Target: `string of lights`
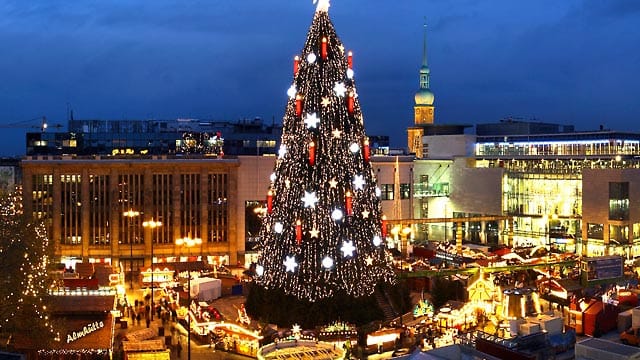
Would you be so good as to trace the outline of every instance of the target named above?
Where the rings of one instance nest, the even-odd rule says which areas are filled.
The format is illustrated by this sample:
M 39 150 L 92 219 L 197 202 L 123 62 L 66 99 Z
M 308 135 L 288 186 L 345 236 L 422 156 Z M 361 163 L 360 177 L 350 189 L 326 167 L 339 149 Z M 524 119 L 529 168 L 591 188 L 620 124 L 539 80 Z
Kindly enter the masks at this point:
M 24 336 L 38 338 L 43 344 L 55 337 L 55 328 L 47 309 L 46 300 L 50 284 L 48 270 L 50 262 L 50 244 L 43 224 L 29 222 L 23 214 L 19 195 L 11 195 L 0 198 L 0 236 L 3 240 L 0 244 L 0 256 L 3 260 L 0 267 L 3 275 L 3 285 L 0 291 L 0 334 L 11 337 Z
M 352 52 L 346 52 L 329 17 L 328 6 L 318 6 L 309 30 L 302 53 L 294 58 L 294 75 L 284 116 L 282 140 L 268 194 L 268 207 L 260 234 L 262 251 L 256 267 L 257 283 L 267 289 L 281 289 L 287 294 L 311 301 L 331 297 L 338 291 L 357 297 L 370 295 L 377 284 L 383 282 L 392 283 L 394 278 L 389 254 L 382 239 L 380 193 L 369 159 L 368 143 L 354 77 Z

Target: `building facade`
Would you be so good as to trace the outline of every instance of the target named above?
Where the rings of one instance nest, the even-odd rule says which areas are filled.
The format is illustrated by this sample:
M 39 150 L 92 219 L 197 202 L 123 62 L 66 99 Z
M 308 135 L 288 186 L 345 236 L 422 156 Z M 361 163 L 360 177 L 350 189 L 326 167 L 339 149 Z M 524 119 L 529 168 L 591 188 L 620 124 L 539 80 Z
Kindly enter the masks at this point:
M 236 207 L 231 205 L 230 199 L 237 199 L 237 188 L 239 163 L 237 159 L 182 159 L 166 157 L 157 157 L 145 159 L 115 159 L 44 157 L 26 157 L 22 162 L 24 207 L 26 213 L 45 222 L 50 238 L 56 246 L 56 255 L 62 259 L 97 262 L 126 263 L 126 267 L 136 269 L 151 263 L 151 252 L 157 258 L 164 258 L 169 261 L 181 256 L 215 256 L 217 261 L 235 264 L 243 248 L 237 244 L 237 224 Z M 177 238 L 202 238 L 202 246 L 188 250 L 174 245 Z M 163 222 L 161 226 L 153 230 L 143 227 L 143 222 L 151 220 Z

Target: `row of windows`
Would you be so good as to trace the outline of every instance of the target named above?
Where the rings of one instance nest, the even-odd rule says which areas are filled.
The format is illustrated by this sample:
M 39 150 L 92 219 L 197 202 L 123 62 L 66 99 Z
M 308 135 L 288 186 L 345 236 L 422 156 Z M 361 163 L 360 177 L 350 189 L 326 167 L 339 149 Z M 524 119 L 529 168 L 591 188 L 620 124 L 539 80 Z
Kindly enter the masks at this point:
M 380 184 L 381 194 L 381 200 L 395 200 L 395 184 Z M 411 184 L 407 183 L 400 183 L 399 186 L 400 199 L 411 199 Z
M 228 204 L 227 199 L 228 175 L 224 173 L 214 173 L 203 175 L 196 173 L 175 175 L 168 174 L 153 174 L 149 186 L 143 174 L 97 175 L 90 175 L 85 178 L 78 174 L 62 175 L 58 178 L 60 189 L 59 195 L 54 194 L 54 183 L 51 175 L 33 175 L 32 210 L 34 216 L 45 221 L 51 234 L 55 214 L 59 214 L 57 220 L 61 245 L 77 245 L 83 243 L 83 228 L 88 227 L 88 243 L 93 246 L 111 246 L 112 241 L 116 241 L 120 244 L 143 244 L 145 240 L 143 222 L 152 218 L 163 224 L 151 234 L 151 241 L 158 244 L 166 244 L 174 242 L 177 234 L 181 237 L 198 237 L 209 242 L 228 242 Z M 174 189 L 174 176 L 179 182 L 179 189 Z M 54 198 L 59 198 L 59 204 L 54 209 Z M 133 210 L 130 216 L 123 215 L 129 210 Z M 117 222 L 117 232 L 112 223 Z M 179 196 L 174 196 L 175 191 L 179 191 Z

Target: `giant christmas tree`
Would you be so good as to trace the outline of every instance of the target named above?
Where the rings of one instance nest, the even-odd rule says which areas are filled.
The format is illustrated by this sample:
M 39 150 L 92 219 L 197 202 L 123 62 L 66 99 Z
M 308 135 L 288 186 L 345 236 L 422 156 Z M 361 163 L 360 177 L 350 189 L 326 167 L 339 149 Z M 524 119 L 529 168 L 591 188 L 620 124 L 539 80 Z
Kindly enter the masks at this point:
M 354 78 L 352 55 L 346 51 L 336 33 L 328 14 L 329 0 L 319 1 L 302 53 L 294 58 L 293 82 L 288 91 L 289 99 L 283 121 L 282 141 L 267 197 L 267 212 L 261 230 L 261 255 L 256 266 L 256 284 L 267 302 L 279 297 L 273 294 L 282 294 L 303 304 L 321 303 L 324 312 L 336 300 L 342 303 L 370 297 L 379 283 L 393 283 L 394 275 L 384 241 L 384 221 L 382 217 L 379 195 L 370 161 L 370 152 Z M 250 313 L 256 314 L 256 298 L 250 296 L 247 305 Z M 272 305 L 288 306 L 287 311 L 295 311 L 296 306 L 278 301 Z M 303 305 L 299 308 L 308 315 L 311 308 Z M 348 317 L 338 311 L 337 317 Z

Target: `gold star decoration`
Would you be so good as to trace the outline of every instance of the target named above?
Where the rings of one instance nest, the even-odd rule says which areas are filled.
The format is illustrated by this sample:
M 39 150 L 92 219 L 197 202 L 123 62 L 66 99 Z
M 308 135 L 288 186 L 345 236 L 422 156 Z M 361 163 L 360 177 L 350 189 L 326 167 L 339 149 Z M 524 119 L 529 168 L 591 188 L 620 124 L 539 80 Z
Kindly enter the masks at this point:
M 362 210 L 362 214 L 363 218 L 368 218 L 370 213 L 368 210 L 364 210 L 363 212 Z
M 365 262 L 367 266 L 371 266 L 373 263 L 373 258 L 370 256 L 368 256 L 365 260 Z
M 286 188 L 290 188 L 290 181 L 291 180 L 287 179 L 286 178 L 285 183 Z
M 342 44 L 338 46 L 338 47 L 342 54 L 344 54 L 344 49 L 345 49 L 343 45 Z
M 313 238 L 318 238 L 319 232 L 320 231 L 315 228 L 313 228 L 313 229 L 309 231 L 310 237 Z
M 332 132 L 334 138 L 339 138 L 337 139 L 341 138 L 341 133 L 343 132 L 338 129 L 334 129 Z
M 323 97 L 321 103 L 322 106 L 325 107 L 331 104 L 331 99 L 330 101 L 329 97 Z
M 336 188 L 338 183 L 335 179 L 336 178 L 332 178 L 329 182 L 331 188 Z

